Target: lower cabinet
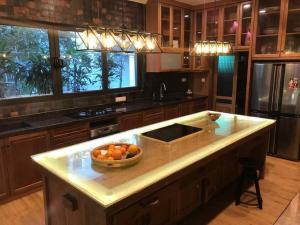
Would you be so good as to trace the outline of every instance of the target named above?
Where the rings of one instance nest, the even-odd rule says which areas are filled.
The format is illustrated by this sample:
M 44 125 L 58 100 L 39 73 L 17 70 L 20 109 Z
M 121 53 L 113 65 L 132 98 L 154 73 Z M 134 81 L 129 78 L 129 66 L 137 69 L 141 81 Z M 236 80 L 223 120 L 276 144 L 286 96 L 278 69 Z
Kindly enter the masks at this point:
M 202 193 L 203 189 L 202 186 L 203 178 L 203 174 L 201 171 L 197 171 L 189 175 L 180 181 L 178 185 L 179 185 L 178 197 L 179 201 L 178 208 L 178 214 L 180 217 L 184 217 L 196 208 L 201 205 L 203 200 L 202 197 Z
M 179 105 L 174 105 L 170 106 L 167 106 L 164 108 L 165 120 L 168 120 L 176 118 L 180 116 Z
M 176 195 L 175 188 L 172 184 L 170 186 L 149 196 L 145 198 L 133 205 L 117 214 L 113 216 L 113 225 L 166 225 L 171 223 L 176 216 L 175 211 L 176 204 L 174 204 L 176 200 Z
M 124 131 L 132 129 L 143 126 L 143 116 L 142 112 L 138 112 L 140 113 L 134 113 L 125 115 L 120 117 L 119 120 L 120 127 L 121 131 Z
M 59 128 L 54 129 L 49 131 L 50 137 L 50 148 L 52 149 L 56 149 L 65 147 L 73 145 L 79 143 L 87 141 L 90 139 L 90 130 L 89 123 L 80 123 L 78 124 L 70 125 Z
M 220 163 L 220 159 L 218 159 L 212 163 L 208 164 L 205 168 L 203 183 L 203 199 L 204 203 L 207 203 L 210 199 L 216 195 L 221 188 L 222 176 L 222 168 Z
M 3 199 L 9 195 L 8 177 L 7 164 L 5 157 L 4 146 L 5 148 L 4 141 L 2 140 L 0 140 L 0 200 Z
M 160 122 L 164 120 L 164 112 L 163 108 L 156 108 L 154 109 L 148 110 L 143 112 L 143 124 L 144 126 Z
M 10 136 L 7 140 L 6 152 L 9 181 L 10 190 L 12 195 L 22 193 L 41 185 L 41 175 L 38 169 L 31 159 L 31 156 L 48 150 L 48 137 L 47 132 L 39 132 L 11 137 Z

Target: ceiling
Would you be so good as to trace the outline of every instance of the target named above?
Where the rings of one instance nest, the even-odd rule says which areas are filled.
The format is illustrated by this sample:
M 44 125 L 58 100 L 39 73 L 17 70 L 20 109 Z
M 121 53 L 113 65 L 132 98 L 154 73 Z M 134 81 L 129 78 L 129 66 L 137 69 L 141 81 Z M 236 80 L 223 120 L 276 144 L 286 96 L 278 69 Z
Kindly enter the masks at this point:
M 214 0 L 178 0 L 176 1 L 181 2 L 192 5 L 197 5 L 205 3 L 203 2 L 207 3 L 216 1 Z M 147 3 L 147 0 L 129 0 L 131 1 L 140 3 L 145 4 Z M 218 1 L 220 0 L 216 0 Z

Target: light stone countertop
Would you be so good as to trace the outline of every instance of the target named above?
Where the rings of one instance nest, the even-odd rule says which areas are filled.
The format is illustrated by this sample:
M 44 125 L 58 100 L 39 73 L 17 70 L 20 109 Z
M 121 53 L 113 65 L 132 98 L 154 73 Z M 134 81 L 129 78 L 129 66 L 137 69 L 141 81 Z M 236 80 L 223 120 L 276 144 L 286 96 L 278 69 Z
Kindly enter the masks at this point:
M 33 160 L 41 166 L 63 180 L 93 199 L 105 208 L 110 206 L 123 199 L 183 169 L 204 158 L 221 150 L 227 146 L 275 123 L 274 120 L 235 115 L 223 113 L 221 117 L 215 122 L 211 122 L 207 115 L 209 111 L 206 111 L 140 128 L 83 143 L 53 151 L 48 152 L 33 156 Z M 141 161 L 131 167 L 123 168 L 104 168 L 97 166 L 92 166 L 90 155 L 90 151 L 97 147 L 105 144 L 123 142 L 135 144 L 141 147 L 144 151 Z M 168 143 L 157 141 L 140 135 L 141 133 L 170 125 L 176 123 L 184 124 L 202 128 L 202 131 Z

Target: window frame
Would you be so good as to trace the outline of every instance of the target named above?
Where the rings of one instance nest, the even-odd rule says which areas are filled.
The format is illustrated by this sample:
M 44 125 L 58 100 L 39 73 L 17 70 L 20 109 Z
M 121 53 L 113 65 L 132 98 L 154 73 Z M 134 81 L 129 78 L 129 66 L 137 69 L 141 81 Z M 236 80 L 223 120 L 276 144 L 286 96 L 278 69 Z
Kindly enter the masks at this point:
M 66 99 L 72 98 L 104 95 L 107 94 L 124 94 L 138 92 L 142 92 L 142 87 L 143 75 L 145 72 L 145 56 L 142 54 L 137 54 L 136 59 L 137 59 L 136 80 L 136 86 L 132 87 L 109 89 L 108 86 L 108 82 L 107 69 L 102 67 L 103 78 L 102 83 L 103 88 L 100 90 L 85 91 L 81 92 L 69 93 L 63 93 L 62 75 L 61 68 L 54 68 L 52 61 L 55 58 L 60 58 L 59 41 L 59 30 L 68 31 L 73 31 L 75 27 L 62 25 L 64 26 L 61 27 L 51 24 L 44 23 L 32 21 L 24 21 L 22 22 L 18 20 L 6 19 L 0 18 L 0 25 L 14 26 L 25 27 L 40 29 L 47 29 L 48 33 L 49 49 L 51 64 L 52 94 L 44 96 L 34 96 L 0 99 L 0 106 L 22 103 L 30 103 L 46 101 Z M 103 63 L 107 64 L 107 52 L 101 52 L 102 56 Z

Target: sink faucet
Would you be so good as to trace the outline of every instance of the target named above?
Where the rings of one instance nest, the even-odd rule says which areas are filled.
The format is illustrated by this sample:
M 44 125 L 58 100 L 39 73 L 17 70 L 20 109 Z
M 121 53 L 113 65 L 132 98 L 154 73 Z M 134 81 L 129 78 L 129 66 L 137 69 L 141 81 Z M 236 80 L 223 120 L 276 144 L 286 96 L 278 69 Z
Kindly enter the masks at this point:
M 162 93 L 167 91 L 167 89 L 166 85 L 163 81 L 160 86 L 160 99 L 161 101 L 164 97 L 164 93 Z

